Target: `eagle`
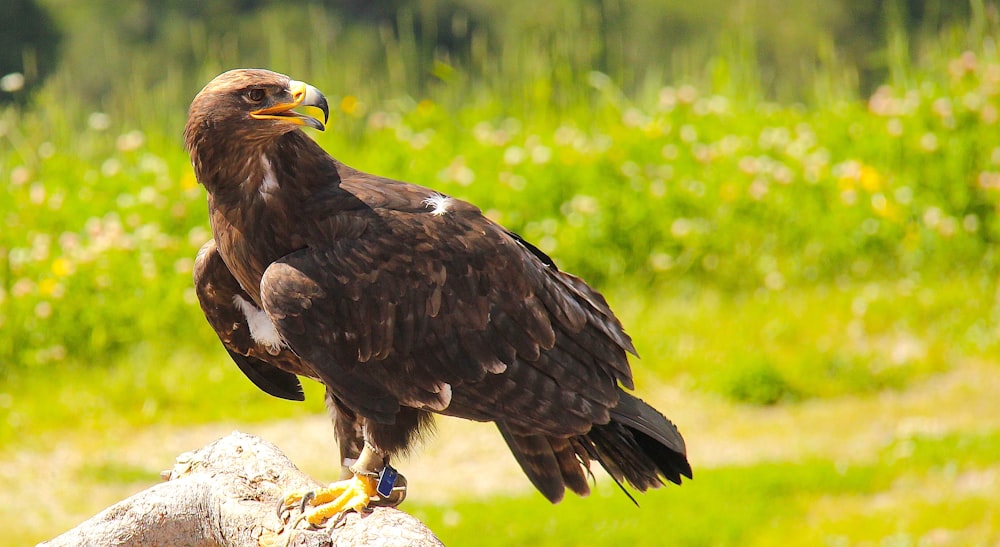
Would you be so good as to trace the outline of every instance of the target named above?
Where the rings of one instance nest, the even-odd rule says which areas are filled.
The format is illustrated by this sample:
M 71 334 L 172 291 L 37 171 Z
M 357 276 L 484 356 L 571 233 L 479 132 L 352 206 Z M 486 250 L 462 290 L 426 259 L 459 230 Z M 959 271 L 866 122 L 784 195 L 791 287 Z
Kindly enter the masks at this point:
M 577 277 L 560 270 L 549 256 L 515 233 L 486 218 L 477 206 L 428 188 L 362 172 L 335 160 L 301 129 L 324 130 L 329 116 L 327 100 L 316 87 L 264 69 L 235 69 L 217 76 L 197 94 L 190 107 L 183 137 L 198 181 L 206 188 L 212 237 L 197 254 L 193 280 L 203 313 L 235 363 L 255 385 L 272 396 L 302 401 L 301 376 L 323 383 L 339 450 L 342 479 L 316 491 L 287 493 L 286 507 L 300 506 L 310 523 L 319 523 L 346 511 L 400 502 L 404 480 L 389 463 L 408 451 L 432 428 L 434 413 L 494 424 L 528 479 L 553 504 L 561 500 L 567 488 L 582 497 L 590 492 L 591 462 L 596 462 L 630 495 L 623 483 L 641 492 L 692 477 L 683 439 L 676 427 L 656 409 L 627 392 L 634 389 L 628 355 L 637 351 L 603 296 Z M 323 112 L 323 121 L 294 109 L 311 106 Z

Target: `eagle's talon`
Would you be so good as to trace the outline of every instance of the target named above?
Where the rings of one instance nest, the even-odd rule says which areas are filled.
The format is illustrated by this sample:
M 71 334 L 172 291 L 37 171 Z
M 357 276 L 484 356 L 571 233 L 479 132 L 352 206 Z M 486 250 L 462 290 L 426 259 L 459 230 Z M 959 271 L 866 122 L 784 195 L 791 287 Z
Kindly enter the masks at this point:
M 280 515 L 297 507 L 300 511 L 300 515 L 294 520 L 293 529 L 304 519 L 312 527 L 325 527 L 329 525 L 327 521 L 333 517 L 338 517 L 334 524 L 349 510 L 364 511 L 373 502 L 373 498 L 378 499 L 374 479 L 360 475 L 356 475 L 350 479 L 333 483 L 327 487 L 304 492 L 293 492 L 285 497 Z
M 299 504 L 299 509 L 301 513 L 305 513 L 310 501 L 314 499 L 316 495 L 316 490 L 310 490 L 303 495 L 301 500 Z
M 293 528 L 296 526 L 308 507 L 308 503 L 315 497 L 315 491 L 302 489 L 286 493 L 283 498 L 278 501 L 276 512 L 278 517 L 281 522 L 288 524 L 293 514 L 297 508 L 299 515 L 291 526 Z
M 293 509 L 294 509 L 294 505 L 288 503 L 287 498 L 283 498 L 277 503 L 276 510 L 276 514 L 279 520 L 284 523 L 288 523 Z
M 331 520 L 327 522 L 326 526 L 331 530 L 336 528 L 341 525 L 345 522 L 345 518 L 347 514 L 347 511 L 343 511 L 334 516 Z M 371 509 L 365 507 L 363 510 L 367 511 Z

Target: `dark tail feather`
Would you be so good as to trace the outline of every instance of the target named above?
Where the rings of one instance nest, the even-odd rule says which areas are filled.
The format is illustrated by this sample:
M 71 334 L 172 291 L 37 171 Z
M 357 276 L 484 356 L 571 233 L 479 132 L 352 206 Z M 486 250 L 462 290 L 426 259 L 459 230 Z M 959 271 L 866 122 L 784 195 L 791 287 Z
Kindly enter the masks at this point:
M 590 491 L 587 479 L 589 467 L 581 465 L 581 460 L 577 455 L 583 451 L 575 439 L 548 437 L 544 435 L 521 435 L 512 433 L 506 425 L 498 422 L 497 426 L 520 466 L 535 487 L 548 499 L 553 503 L 558 503 L 563 498 L 566 487 L 582 496 L 588 495 Z
M 522 469 L 536 488 L 554 504 L 561 500 L 566 487 L 582 496 L 589 494 L 590 461 L 597 460 L 614 479 L 630 499 L 635 500 L 623 486 L 623 481 L 642 492 L 663 485 L 666 480 L 680 485 L 683 477 L 692 478 L 692 471 L 687 459 L 684 441 L 676 427 L 653 407 L 626 393 L 620 392 L 619 404 L 610 411 L 610 423 L 594 425 L 586 435 L 568 438 L 548 437 L 542 434 L 519 434 L 512 432 L 506 424 L 498 422 L 497 426 Z
M 687 460 L 685 443 L 677 429 L 671 422 L 655 409 L 641 400 L 621 391 L 618 405 L 611 410 L 611 421 L 607 424 L 595 425 L 585 437 L 589 441 L 590 457 L 598 461 L 620 485 L 623 480 L 641 492 L 665 484 L 664 480 L 680 485 L 683 477 L 692 478 L 692 470 Z
M 559 463 L 559 469 L 565 485 L 572 491 L 581 496 L 586 496 L 591 492 L 587 478 L 589 472 L 589 465 L 581 466 L 581 460 L 577 455 L 580 450 L 580 446 L 571 439 L 548 437 L 548 441 Z

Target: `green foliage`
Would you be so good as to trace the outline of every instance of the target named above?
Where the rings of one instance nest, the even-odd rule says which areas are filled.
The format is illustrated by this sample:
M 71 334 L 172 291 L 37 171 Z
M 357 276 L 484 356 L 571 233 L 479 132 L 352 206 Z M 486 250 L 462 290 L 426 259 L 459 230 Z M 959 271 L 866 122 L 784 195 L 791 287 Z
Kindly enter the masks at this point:
M 899 80 L 881 87 L 864 103 L 835 92 L 813 108 L 767 103 L 743 75 L 753 73 L 753 58 L 720 57 L 711 66 L 710 83 L 662 85 L 643 93 L 627 94 L 607 74 L 578 72 L 563 59 L 567 43 L 511 43 L 496 60 L 486 50 L 471 72 L 439 59 L 433 70 L 443 79 L 419 100 L 386 91 L 367 79 L 364 61 L 328 57 L 324 49 L 290 49 L 278 39 L 256 50 L 269 56 L 245 59 L 195 27 L 187 30 L 202 36 L 188 44 L 192 58 L 204 58 L 196 83 L 182 60 L 154 63 L 155 50 L 130 51 L 128 60 L 164 76 L 152 90 L 124 73 L 110 84 L 118 101 L 99 111 L 68 90 L 83 64 L 71 64 L 39 95 L 36 108 L 0 111 L 0 177 L 10 182 L 0 189 L 0 374 L 62 366 L 98 366 L 120 360 L 142 344 L 159 356 L 181 344 L 198 353 L 216 344 L 196 305 L 189 277 L 194 254 L 209 236 L 202 191 L 193 178 L 178 136 L 186 103 L 202 83 L 231 62 L 276 65 L 327 90 L 336 111 L 328 131 L 315 137 L 338 158 L 358 168 L 430 186 L 475 202 L 491 216 L 537 244 L 565 268 L 631 303 L 640 294 L 683 299 L 688 292 L 721 290 L 723 302 L 752 303 L 735 316 L 714 319 L 746 332 L 759 346 L 730 346 L 725 338 L 705 336 L 697 357 L 676 358 L 686 326 L 655 321 L 629 326 L 638 339 L 651 339 L 654 369 L 667 357 L 683 365 L 664 367 L 667 375 L 702 369 L 720 347 L 728 373 L 693 375 L 701 385 L 755 403 L 903 386 L 909 378 L 946 367 L 957 352 L 944 341 L 947 326 L 958 324 L 979 334 L 956 355 L 978 355 L 996 349 L 988 334 L 994 326 L 993 296 L 1000 199 L 1000 133 L 995 131 L 1000 103 L 1000 57 L 985 45 L 963 52 L 967 38 L 947 33 L 925 49 L 926 66 L 898 66 Z M 390 76 L 404 83 L 418 53 L 416 43 L 389 34 L 379 36 Z M 313 25 L 322 43 L 323 12 L 307 11 L 293 21 L 268 11 L 233 22 L 245 31 Z M 994 20 L 982 18 L 969 29 L 979 38 L 1000 36 Z M 672 348 L 654 340 L 665 333 L 679 333 Z
M 799 394 L 795 390 L 776 368 L 772 364 L 765 361 L 758 360 L 749 365 L 731 367 L 730 376 L 723 382 L 723 393 L 734 400 L 747 403 L 763 405 L 771 405 L 784 401 L 789 401 L 799 398 Z

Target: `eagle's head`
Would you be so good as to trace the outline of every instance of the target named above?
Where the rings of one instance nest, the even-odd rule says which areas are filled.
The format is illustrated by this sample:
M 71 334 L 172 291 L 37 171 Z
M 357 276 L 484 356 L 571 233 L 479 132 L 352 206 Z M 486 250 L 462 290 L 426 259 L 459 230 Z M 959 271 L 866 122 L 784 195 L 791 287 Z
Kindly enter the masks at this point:
M 200 91 L 191 104 L 184 133 L 185 146 L 189 153 L 199 181 L 210 189 L 247 180 L 261 181 L 270 169 L 264 162 L 267 157 L 266 151 L 279 144 L 286 135 L 296 142 L 312 142 L 297 129 L 303 126 L 323 130 L 330 114 L 325 96 L 314 87 L 281 74 L 261 69 L 235 69 L 217 76 Z M 316 107 L 323 112 L 324 122 L 293 110 L 304 106 Z
M 312 85 L 291 79 L 287 76 L 263 69 L 234 69 L 226 72 L 216 77 L 199 92 L 191 104 L 185 129 L 185 144 L 189 151 L 193 151 L 205 139 L 217 142 L 236 139 L 246 142 L 269 140 L 305 125 L 322 131 L 329 116 L 329 109 L 324 95 Z M 310 106 L 318 108 L 323 112 L 324 121 L 293 111 L 301 106 Z

